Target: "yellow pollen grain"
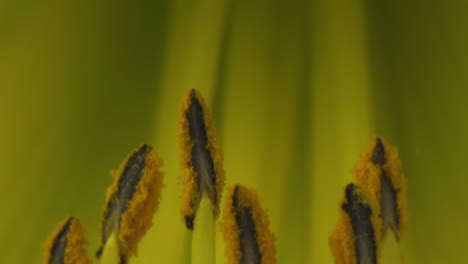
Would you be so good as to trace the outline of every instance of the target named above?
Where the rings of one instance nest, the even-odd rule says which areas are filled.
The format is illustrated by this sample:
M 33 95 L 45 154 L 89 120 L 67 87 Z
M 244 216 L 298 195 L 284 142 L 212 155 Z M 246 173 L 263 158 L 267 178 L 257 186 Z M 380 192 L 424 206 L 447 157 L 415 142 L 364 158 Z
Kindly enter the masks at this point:
M 69 232 L 67 236 L 67 245 L 65 257 L 65 264 L 91 264 L 90 260 L 87 255 L 87 252 L 85 246 L 89 243 L 85 236 L 86 231 L 84 227 L 77 219 L 73 219 L 71 223 Z
M 357 264 L 357 261 L 355 251 L 355 244 L 354 246 L 355 239 L 351 224 L 351 217 L 347 213 L 340 209 L 340 215 L 333 232 L 329 239 L 329 244 L 336 264 Z
M 226 264 L 239 264 L 242 256 L 242 253 L 240 247 L 240 234 L 241 230 L 236 221 L 236 216 L 239 212 L 239 209 L 233 207 L 233 198 L 235 191 L 237 185 L 238 188 L 238 206 L 251 209 L 257 235 L 257 240 L 262 258 L 261 264 L 277 264 L 275 243 L 276 237 L 270 230 L 270 226 L 267 213 L 264 211 L 260 205 L 259 199 L 255 191 L 237 184 L 228 188 L 221 227 L 225 242 Z

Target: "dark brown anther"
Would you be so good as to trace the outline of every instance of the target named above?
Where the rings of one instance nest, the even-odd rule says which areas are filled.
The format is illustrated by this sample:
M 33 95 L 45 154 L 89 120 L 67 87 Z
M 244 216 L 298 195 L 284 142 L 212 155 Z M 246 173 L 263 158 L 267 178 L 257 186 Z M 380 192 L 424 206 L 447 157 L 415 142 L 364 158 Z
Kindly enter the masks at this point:
M 239 204 L 239 186 L 236 186 L 233 197 L 233 208 L 237 213 L 235 217 L 240 230 L 239 239 L 239 247 L 241 251 L 241 260 L 240 264 L 260 264 L 262 259 L 262 255 L 260 249 L 257 239 L 257 233 L 255 223 L 253 219 L 252 210 L 251 208 L 244 207 Z
M 380 138 L 377 138 L 376 140 L 376 144 L 371 158 L 372 162 L 376 165 L 382 166 L 384 165 L 386 161 L 385 154 L 385 150 L 383 144 L 383 143 Z
M 374 229 L 371 219 L 372 211 L 371 207 L 365 203 L 363 198 L 357 193 L 358 187 L 354 184 L 348 184 L 345 191 L 346 201 L 342 204 L 342 209 L 348 214 L 351 219 L 351 223 L 355 240 L 355 249 L 357 261 L 358 264 L 376 264 L 377 260 L 376 249 L 377 251 Z

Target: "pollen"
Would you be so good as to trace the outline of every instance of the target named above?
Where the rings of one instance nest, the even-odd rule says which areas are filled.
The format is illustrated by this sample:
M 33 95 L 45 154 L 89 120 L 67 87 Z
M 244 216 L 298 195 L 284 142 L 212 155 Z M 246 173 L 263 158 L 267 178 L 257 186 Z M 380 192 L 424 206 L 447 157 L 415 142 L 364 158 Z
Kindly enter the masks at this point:
M 222 230 L 226 244 L 225 249 L 227 264 L 273 264 L 277 263 L 276 256 L 275 241 L 275 237 L 269 228 L 269 220 L 267 214 L 261 207 L 256 192 L 240 185 L 229 187 L 224 209 L 222 225 Z
M 106 195 L 106 202 L 104 210 L 103 218 L 101 222 L 101 247 L 97 253 L 98 258 L 101 254 L 104 246 L 112 233 L 118 234 L 118 241 L 121 258 L 125 261 L 128 257 L 137 255 L 137 244 L 147 231 L 152 225 L 152 218 L 159 205 L 161 189 L 163 186 L 163 175 L 160 169 L 163 163 L 151 146 L 144 144 L 130 155 L 122 164 L 119 169 L 111 172 L 114 182 L 108 189 Z
M 212 205 L 215 220 L 219 214 L 219 204 L 224 184 L 224 172 L 222 162 L 222 156 L 219 145 L 214 122 L 202 96 L 199 92 L 193 89 L 188 93 L 184 99 L 181 107 L 180 128 L 180 159 L 183 170 L 181 179 L 184 189 L 182 196 L 183 204 L 181 213 L 187 227 L 193 230 L 194 220 L 201 197 L 205 191 Z
M 363 188 L 369 191 L 370 199 L 376 201 L 376 213 L 381 216 L 378 227 L 378 232 L 384 234 L 390 228 L 398 241 L 403 236 L 407 225 L 407 206 L 406 193 L 407 189 L 405 177 L 401 170 L 401 162 L 398 155 L 398 151 L 383 139 L 376 137 L 366 147 L 354 169 L 354 174 L 355 182 Z
M 354 184 L 348 184 L 346 187 L 344 197 L 341 203 L 340 215 L 334 231 L 329 240 L 330 247 L 335 258 L 335 264 L 376 264 L 378 260 L 378 255 L 379 243 L 376 237 L 375 226 L 378 218 L 372 210 L 373 206 L 370 201 L 366 198 L 367 196 L 361 188 Z
M 85 229 L 76 218 L 68 217 L 59 223 L 48 240 L 44 243 L 45 255 L 43 263 L 46 264 L 91 264 L 90 260 L 87 255 L 86 246 L 88 242 L 85 236 Z

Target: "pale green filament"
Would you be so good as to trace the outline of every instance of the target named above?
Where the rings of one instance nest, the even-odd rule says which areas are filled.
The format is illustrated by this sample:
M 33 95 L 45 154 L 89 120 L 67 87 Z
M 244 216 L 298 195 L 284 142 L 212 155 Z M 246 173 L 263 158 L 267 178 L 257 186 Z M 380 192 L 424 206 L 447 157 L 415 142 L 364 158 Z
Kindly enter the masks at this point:
M 192 264 L 215 264 L 215 235 L 214 230 L 215 226 L 214 223 L 213 210 L 212 205 L 208 197 L 204 191 L 196 214 L 192 236 Z
M 120 252 L 116 232 L 114 231 L 106 242 L 105 247 L 104 245 L 103 252 L 101 258 L 101 264 L 120 264 Z

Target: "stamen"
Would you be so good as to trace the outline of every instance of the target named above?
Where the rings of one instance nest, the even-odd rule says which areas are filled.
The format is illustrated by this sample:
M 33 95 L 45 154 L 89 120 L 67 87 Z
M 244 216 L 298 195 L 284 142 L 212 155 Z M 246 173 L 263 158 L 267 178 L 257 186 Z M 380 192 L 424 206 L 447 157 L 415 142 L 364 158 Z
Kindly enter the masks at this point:
M 377 227 L 377 236 L 380 240 L 388 228 L 391 228 L 398 241 L 406 229 L 407 217 L 406 186 L 406 181 L 401 169 L 401 163 L 398 157 L 398 151 L 381 138 L 375 138 L 365 149 L 354 171 L 355 183 L 369 191 L 370 199 L 376 202 L 376 208 L 373 210 L 381 217 Z
M 44 243 L 45 253 L 44 264 L 87 264 L 91 263 L 86 253 L 85 245 L 88 243 L 85 237 L 85 232 L 84 227 L 80 224 L 78 220 L 72 217 L 69 217 L 58 224 L 56 229 L 48 240 Z
M 73 218 L 69 217 L 66 221 L 64 225 L 62 226 L 61 230 L 56 237 L 55 237 L 53 246 L 52 246 L 50 254 L 51 254 L 51 258 L 50 263 L 64 264 L 65 262 L 65 252 L 67 245 L 67 237 L 69 230 L 71 222 Z
M 182 177 L 182 181 L 184 185 L 183 203 L 182 214 L 187 227 L 193 230 L 194 220 L 203 192 L 205 191 L 212 204 L 215 219 L 219 213 L 219 202 L 224 182 L 224 172 L 222 166 L 222 160 L 213 120 L 200 93 L 195 90 L 191 90 L 186 97 L 182 105 L 181 128 L 181 163 L 184 171 Z
M 372 210 L 368 205 L 364 203 L 362 198 L 356 193 L 356 185 L 352 184 L 349 184 L 346 189 L 346 202 L 342 206 L 343 210 L 346 211 L 351 219 L 351 223 L 355 239 L 355 247 L 358 264 L 363 263 L 377 263 L 376 250 L 376 245 L 374 231 L 371 221 Z
M 269 223 L 267 215 L 261 208 L 256 193 L 252 190 L 242 186 L 237 185 L 229 189 L 223 219 L 222 228 L 226 243 L 226 252 L 227 264 L 272 264 L 276 263 L 276 252 L 274 244 L 275 238 L 269 229 Z
M 157 156 L 154 150 L 148 145 L 144 144 L 137 150 L 130 155 L 122 164 L 119 170 L 111 172 L 115 182 L 108 189 L 106 194 L 107 200 L 101 224 L 101 246 L 96 254 L 99 259 L 103 249 L 112 233 L 116 231 L 120 254 L 121 264 L 124 264 L 130 256 L 137 254 L 137 244 L 146 232 L 152 225 L 152 218 L 159 205 L 160 195 L 160 191 L 162 187 L 163 176 L 159 169 L 162 162 Z
M 378 247 L 375 232 L 376 217 L 373 217 L 372 208 L 357 185 L 353 184 L 348 184 L 345 190 L 344 198 L 341 206 L 342 210 L 334 232 L 330 238 L 330 246 L 335 257 L 335 263 L 340 264 L 376 264 L 378 259 Z
M 261 258 L 262 258 L 257 240 L 257 233 L 255 228 L 255 224 L 253 220 L 252 212 L 250 208 L 243 207 L 239 205 L 239 188 L 238 185 L 235 189 L 233 197 L 232 205 L 238 212 L 235 217 L 237 224 L 240 228 L 239 241 L 240 248 L 242 253 L 241 258 L 241 264 L 256 263 L 261 263 Z

